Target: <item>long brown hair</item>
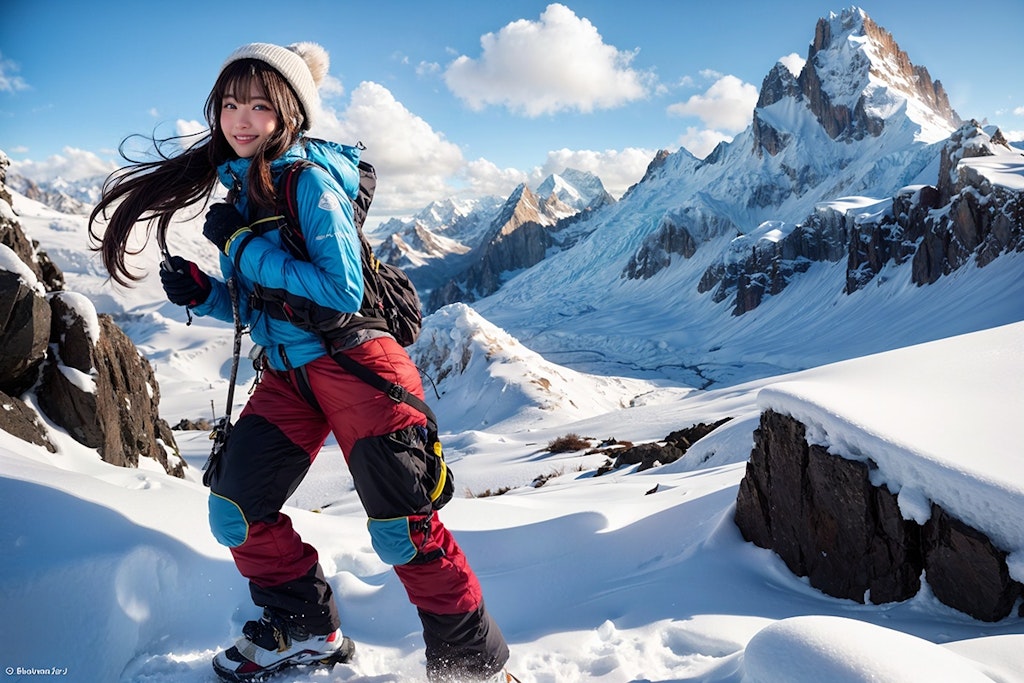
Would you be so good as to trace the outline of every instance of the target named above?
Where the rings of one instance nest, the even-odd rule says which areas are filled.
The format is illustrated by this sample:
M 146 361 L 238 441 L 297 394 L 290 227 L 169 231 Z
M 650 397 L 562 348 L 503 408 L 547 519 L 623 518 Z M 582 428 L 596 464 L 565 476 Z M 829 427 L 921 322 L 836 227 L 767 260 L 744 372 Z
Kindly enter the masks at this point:
M 104 265 L 113 280 L 126 287 L 143 277 L 129 270 L 125 256 L 138 254 L 150 237 L 155 222 L 158 244 L 166 244 L 167 229 L 175 213 L 201 201 L 205 204 L 218 181 L 217 168 L 226 161 L 237 158 L 220 128 L 219 115 L 225 95 L 230 94 L 243 104 L 248 102 L 252 86 L 256 85 L 270 101 L 278 117 L 278 126 L 252 157 L 247 178 L 248 194 L 250 205 L 273 210 L 275 203 L 275 191 L 269 163 L 283 154 L 297 142 L 305 119 L 299 100 L 289 84 L 277 71 L 262 61 L 246 59 L 233 62 L 222 70 L 205 104 L 205 114 L 209 129 L 197 142 L 176 153 L 167 153 L 168 149 L 179 148 L 189 137 L 179 136 L 151 140 L 157 159 L 148 161 L 132 160 L 126 152 L 126 143 L 139 136 L 131 136 L 122 142 L 118 152 L 129 164 L 110 175 L 104 184 L 102 196 L 89 216 L 89 232 L 94 251 L 101 252 Z M 138 222 L 146 223 L 145 242 L 137 249 L 130 249 L 127 241 Z M 98 234 L 96 223 L 100 216 L 107 223 L 102 235 Z

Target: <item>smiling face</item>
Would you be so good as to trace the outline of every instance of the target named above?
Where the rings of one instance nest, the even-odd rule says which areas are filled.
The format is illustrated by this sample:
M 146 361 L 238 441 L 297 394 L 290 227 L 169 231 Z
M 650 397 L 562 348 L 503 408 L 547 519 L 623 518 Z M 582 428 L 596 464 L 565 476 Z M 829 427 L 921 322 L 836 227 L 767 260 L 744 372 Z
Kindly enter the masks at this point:
M 220 129 L 232 150 L 241 158 L 248 158 L 253 156 L 278 128 L 279 117 L 270 100 L 253 78 L 249 83 L 249 91 L 245 93 L 236 93 L 229 90 L 223 97 L 219 117 Z
M 224 67 L 205 104 L 206 117 L 213 135 L 212 160 L 215 166 L 236 157 L 275 159 L 296 143 L 300 136 L 305 119 L 303 110 L 293 90 L 284 78 L 270 66 L 257 60 L 239 60 Z

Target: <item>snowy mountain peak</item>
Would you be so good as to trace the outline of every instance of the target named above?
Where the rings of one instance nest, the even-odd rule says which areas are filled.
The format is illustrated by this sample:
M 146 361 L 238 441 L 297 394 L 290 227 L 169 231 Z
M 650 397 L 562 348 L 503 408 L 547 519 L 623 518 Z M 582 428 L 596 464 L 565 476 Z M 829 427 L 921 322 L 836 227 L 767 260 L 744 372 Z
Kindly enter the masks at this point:
M 498 214 L 492 222 L 492 230 L 501 235 L 509 234 L 525 223 L 531 222 L 543 225 L 551 225 L 554 221 L 544 213 L 540 199 L 524 184 L 520 184 L 511 194 Z
M 566 168 L 559 174 L 553 174 L 547 177 L 536 189 L 536 194 L 542 198 L 556 197 L 562 203 L 578 212 L 585 209 L 602 205 L 611 199 L 600 178 L 589 172 Z
M 930 142 L 942 139 L 960 123 L 960 118 L 952 109 L 941 83 L 932 80 L 926 68 L 914 65 L 889 32 L 878 25 L 860 8 L 854 7 L 818 20 L 806 63 L 798 80 L 812 110 L 833 139 L 846 138 L 860 139 L 867 135 L 878 136 L 889 119 L 904 111 L 907 117 L 922 127 L 921 136 Z
M 845 141 L 879 137 L 888 129 L 909 129 L 915 140 L 930 143 L 944 139 L 961 123 L 960 117 L 952 109 L 941 83 L 932 79 L 926 68 L 914 65 L 889 32 L 879 26 L 860 8 L 851 8 L 818 20 L 805 64 L 797 77 L 781 64 L 777 64 L 766 76 L 754 116 L 754 152 L 777 155 L 796 134 L 801 118 L 797 112 L 805 108 L 810 111 L 817 123 L 832 140 Z

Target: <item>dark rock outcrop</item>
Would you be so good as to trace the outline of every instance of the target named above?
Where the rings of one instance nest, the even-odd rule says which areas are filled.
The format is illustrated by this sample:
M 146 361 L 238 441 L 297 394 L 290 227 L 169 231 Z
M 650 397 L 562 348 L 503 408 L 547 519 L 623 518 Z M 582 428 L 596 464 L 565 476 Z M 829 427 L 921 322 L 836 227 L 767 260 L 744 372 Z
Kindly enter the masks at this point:
M 599 469 L 597 475 L 628 465 L 639 464 L 637 471 L 643 471 L 661 465 L 672 463 L 683 457 L 691 446 L 731 419 L 725 418 L 710 424 L 700 423 L 672 432 L 661 442 L 655 442 L 626 447 L 618 452 L 614 461 Z
M 183 476 L 183 461 L 178 453 L 170 427 L 159 415 L 159 388 L 150 365 L 109 315 L 97 315 L 98 330 L 92 330 L 90 321 L 62 295 L 52 296 L 53 319 L 62 322 L 51 339 L 52 351 L 43 370 L 42 380 L 37 392 L 40 407 L 47 416 L 85 446 L 97 449 L 103 460 L 119 466 L 138 467 L 140 457 L 149 457 L 160 463 L 170 475 Z
M 0 422 L 1 429 L 25 441 L 55 451 L 44 426 L 23 396 L 32 391 L 46 417 L 81 443 L 97 450 L 105 461 L 122 466 L 137 467 L 141 456 L 155 459 L 171 475 L 182 477 L 184 464 L 169 426 L 159 415 L 159 389 L 152 368 L 109 315 L 96 315 L 92 303 L 84 296 L 63 290 L 63 275 L 24 234 L 12 211 L 0 212 L 0 246 L 18 259 L 9 268 L 0 268 Z M 0 152 L 0 200 L 10 203 L 11 197 L 4 183 L 8 158 Z
M 1014 153 L 997 129 L 990 137 L 976 121 L 969 121 L 954 133 L 943 148 L 937 185 L 911 188 L 893 198 L 893 211 L 875 221 L 861 221 L 851 233 L 848 261 L 846 293 L 854 292 L 872 280 L 889 261 L 900 264 L 911 258 L 911 279 L 916 285 L 928 285 L 973 261 L 980 267 L 986 266 L 1003 253 L 1024 250 L 1024 194 L 1017 190 L 993 183 L 969 164 L 959 165 L 960 160 L 994 155 L 997 151 Z
M 756 308 L 767 296 L 779 295 L 797 274 L 807 271 L 814 262 L 847 260 L 847 269 L 844 293 L 857 291 L 875 278 L 887 264 L 911 262 L 911 280 L 918 285 L 930 284 L 973 261 L 982 268 L 1003 253 L 1024 250 L 1024 192 L 994 183 L 969 164 L 957 165 L 961 159 L 995 155 L 995 151 L 1014 153 L 997 129 L 990 138 L 975 120 L 963 125 L 944 146 L 937 185 L 908 186 L 891 198 L 891 209 L 875 207 L 873 216 L 865 215 L 861 209 L 845 210 L 823 205 L 779 240 L 755 239 L 756 234 L 738 237 L 732 248 L 732 258 L 720 258 L 706 269 L 697 287 L 700 293 L 712 291 L 715 303 L 732 299 L 735 316 Z
M 811 585 L 832 596 L 877 604 L 908 599 L 919 590 L 923 570 L 937 599 L 978 619 L 994 622 L 1009 615 L 1022 586 L 1009 578 L 1005 552 L 994 547 L 981 531 L 970 528 L 933 504 L 931 519 L 923 526 L 902 517 L 895 494 L 869 483 L 870 462 L 849 460 L 807 443 L 805 426 L 794 418 L 766 410 L 754 435 L 755 444 L 737 497 L 735 520 L 745 539 L 777 553 L 795 574 L 808 577 Z
M 735 224 L 727 218 L 693 207 L 684 207 L 681 209 L 669 212 L 662 217 L 657 228 L 644 239 L 643 243 L 624 268 L 620 276 L 625 279 L 649 279 L 670 265 L 675 254 L 687 259 L 691 258 L 702 243 L 715 236 L 740 232 Z
M 1010 578 L 1006 562 L 1007 553 L 995 547 L 985 535 L 954 518 L 937 505 L 933 505 L 931 517 L 924 526 L 924 566 L 929 586 L 940 601 L 984 621 L 997 621 L 1008 615 L 1022 591 L 1022 586 Z
M 0 269 L 0 361 L 0 390 L 12 396 L 19 396 L 35 384 L 39 369 L 45 357 L 51 326 L 50 307 L 45 298 L 16 273 Z
M 8 433 L 22 440 L 45 448 L 51 452 L 56 452 L 56 448 L 50 440 L 37 414 L 22 401 L 0 391 L 0 430 Z

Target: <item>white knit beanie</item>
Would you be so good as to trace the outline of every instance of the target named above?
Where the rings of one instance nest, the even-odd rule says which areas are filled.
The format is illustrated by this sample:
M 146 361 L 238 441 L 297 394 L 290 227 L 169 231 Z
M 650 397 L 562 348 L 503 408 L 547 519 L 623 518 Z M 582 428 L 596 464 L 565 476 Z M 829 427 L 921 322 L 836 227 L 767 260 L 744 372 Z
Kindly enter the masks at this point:
M 284 47 L 266 43 L 252 43 L 236 49 L 227 59 L 221 67 L 221 72 L 231 63 L 244 59 L 255 59 L 265 62 L 279 72 L 291 86 L 297 95 L 305 114 L 304 130 L 309 130 L 321 104 L 318 89 L 329 69 L 329 55 L 323 47 L 314 42 L 300 42 Z

